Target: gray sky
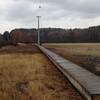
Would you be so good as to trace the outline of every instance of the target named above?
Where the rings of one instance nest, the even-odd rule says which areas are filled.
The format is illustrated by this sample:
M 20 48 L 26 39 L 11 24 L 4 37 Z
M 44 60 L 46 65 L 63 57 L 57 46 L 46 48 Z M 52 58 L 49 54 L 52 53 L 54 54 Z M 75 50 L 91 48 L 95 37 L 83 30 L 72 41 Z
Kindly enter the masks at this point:
M 16 28 L 36 28 L 37 26 L 37 20 L 36 16 L 39 15 L 41 15 L 41 27 L 54 27 L 69 28 L 76 28 L 81 27 L 81 28 L 90 26 L 99 25 L 100 23 L 100 0 L 0 0 L 0 33 L 1 33 L 7 30 L 9 31 Z M 41 5 L 42 8 L 37 8 Z

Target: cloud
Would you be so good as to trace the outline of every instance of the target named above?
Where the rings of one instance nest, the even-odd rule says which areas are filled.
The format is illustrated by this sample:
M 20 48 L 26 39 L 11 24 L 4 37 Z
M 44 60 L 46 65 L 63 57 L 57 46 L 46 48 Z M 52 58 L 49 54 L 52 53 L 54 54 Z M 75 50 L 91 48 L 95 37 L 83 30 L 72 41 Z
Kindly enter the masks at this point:
M 49 3 L 54 6 L 59 6 L 59 9 L 62 9 L 66 11 L 64 12 L 71 12 L 73 16 L 74 14 L 76 16 L 77 15 L 79 17 L 85 17 L 86 15 L 86 19 L 88 17 L 96 17 L 100 15 L 100 5 L 99 7 L 100 0 L 76 0 L 78 1 L 74 0 L 48 0 L 48 4 Z
M 58 27 L 66 27 L 64 28 L 71 27 L 83 27 L 91 25 L 95 25 L 99 24 L 100 14 L 100 8 L 99 3 L 100 5 L 100 0 L 64 0 L 0 0 L 0 15 L 1 13 L 0 20 L 0 29 L 3 27 L 5 27 L 5 31 L 6 29 L 10 29 L 14 27 L 37 27 L 36 17 L 37 15 L 41 15 L 42 17 L 41 19 L 42 25 L 40 26 L 45 27 L 53 26 Z M 38 7 L 41 6 L 41 9 Z M 6 24 L 7 25 L 2 25 L 2 24 Z M 8 24 L 9 28 L 7 26 Z M 93 21 L 94 19 L 94 23 Z

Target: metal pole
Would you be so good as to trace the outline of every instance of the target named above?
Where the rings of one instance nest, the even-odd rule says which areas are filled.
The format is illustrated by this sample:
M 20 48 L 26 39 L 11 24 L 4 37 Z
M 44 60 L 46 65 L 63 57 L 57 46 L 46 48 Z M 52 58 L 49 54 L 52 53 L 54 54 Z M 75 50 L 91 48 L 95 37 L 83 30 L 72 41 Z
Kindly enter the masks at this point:
M 40 44 L 40 17 L 42 16 L 37 16 L 38 20 L 38 41 L 37 42 L 39 46 Z

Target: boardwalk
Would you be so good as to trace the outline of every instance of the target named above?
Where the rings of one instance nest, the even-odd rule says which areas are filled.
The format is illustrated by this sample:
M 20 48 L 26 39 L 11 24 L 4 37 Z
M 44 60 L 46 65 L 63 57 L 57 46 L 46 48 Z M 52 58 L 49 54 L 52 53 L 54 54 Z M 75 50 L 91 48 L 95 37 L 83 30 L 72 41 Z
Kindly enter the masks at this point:
M 57 65 L 57 66 L 70 81 L 84 97 L 88 100 L 97 99 L 95 100 L 100 100 L 100 77 L 95 75 L 96 74 L 94 74 L 83 68 L 75 64 L 74 64 L 71 62 L 67 60 L 66 60 L 58 55 L 48 50 L 43 47 L 40 46 L 39 48 L 51 59 L 49 60 L 53 60 L 51 61 Z

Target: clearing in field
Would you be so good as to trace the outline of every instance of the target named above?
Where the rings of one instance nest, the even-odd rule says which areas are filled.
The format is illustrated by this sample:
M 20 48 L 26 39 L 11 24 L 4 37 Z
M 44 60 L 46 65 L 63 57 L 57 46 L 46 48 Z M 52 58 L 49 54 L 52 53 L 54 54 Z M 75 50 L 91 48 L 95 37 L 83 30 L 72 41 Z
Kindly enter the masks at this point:
M 10 46 L 2 47 L 0 50 L 0 100 L 83 100 L 76 90 L 75 90 L 72 86 L 62 75 L 48 59 L 34 46 L 30 45 L 22 45 L 20 46 Z
M 68 44 L 44 44 L 45 47 L 53 51 L 54 52 L 59 54 L 65 58 L 85 68 L 94 73 L 95 73 L 95 74 L 100 76 L 100 44 L 98 43 L 96 44 L 95 42 L 94 44 L 90 43 L 91 44 L 87 43 L 85 43 L 81 44 L 83 43 L 77 44 L 79 43 L 73 44 L 74 43 L 70 43 Z

